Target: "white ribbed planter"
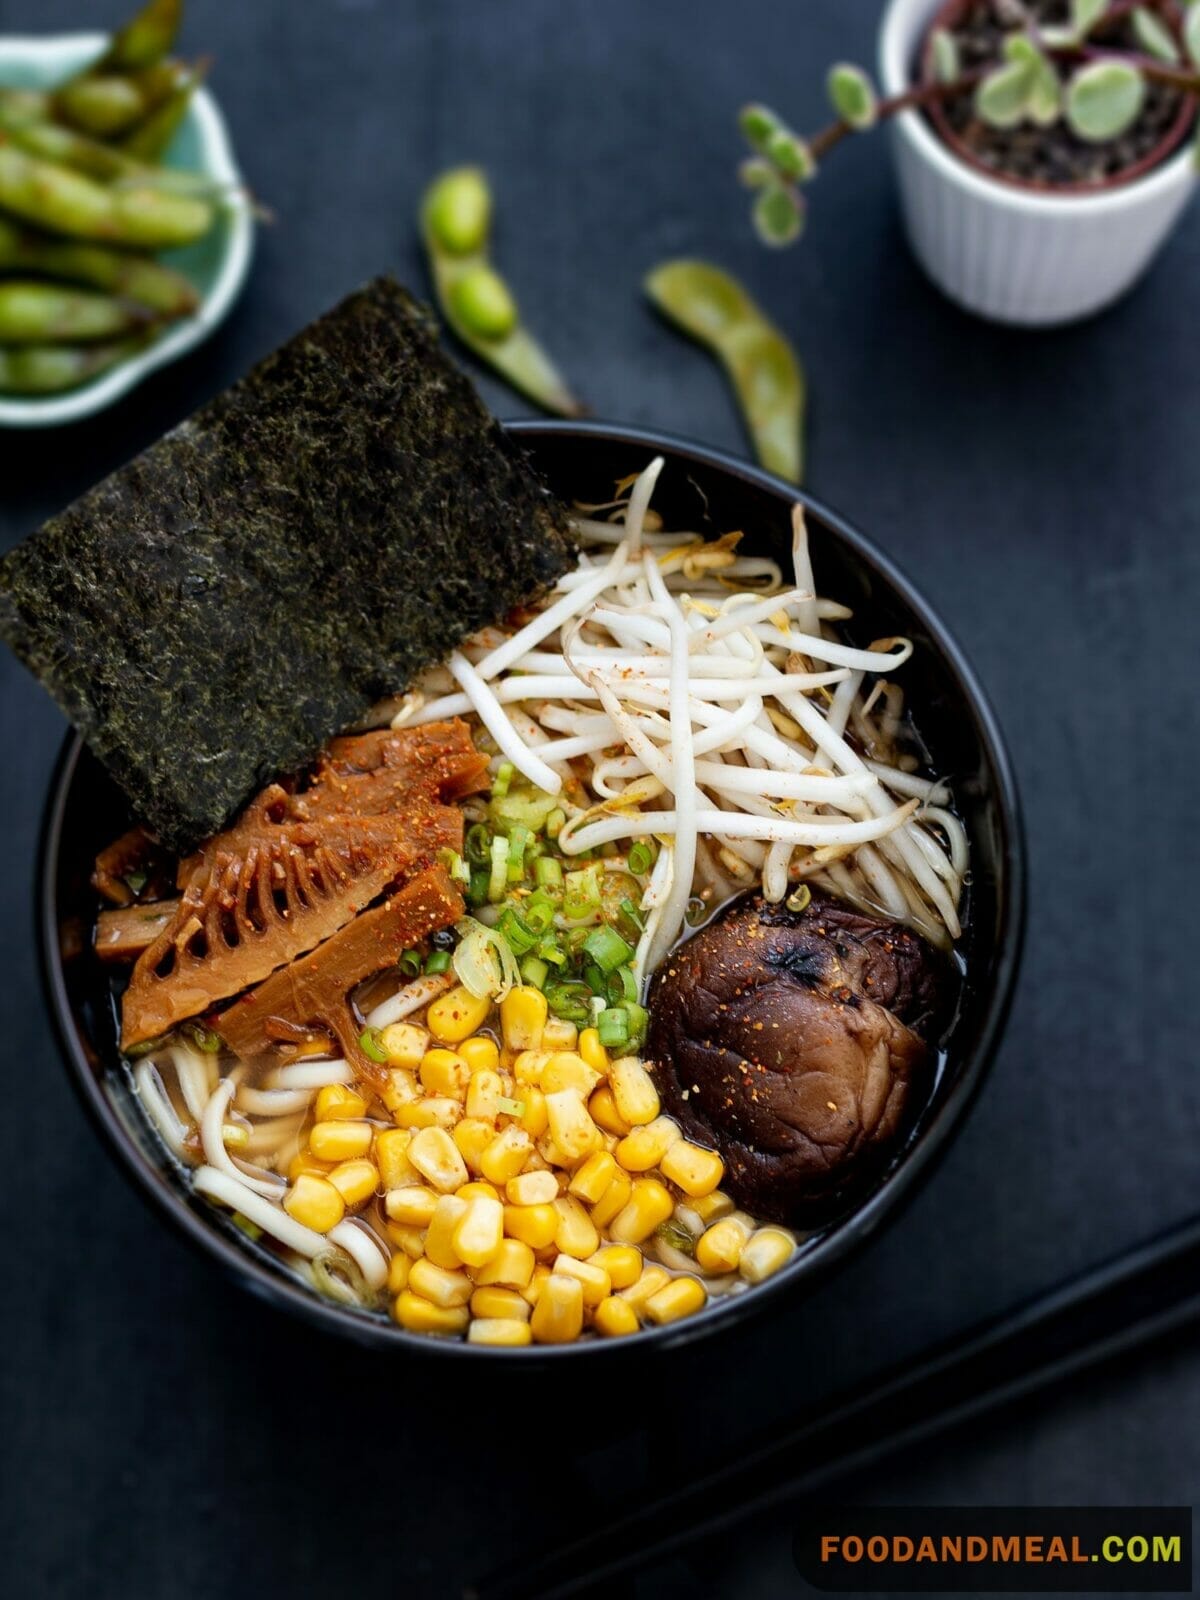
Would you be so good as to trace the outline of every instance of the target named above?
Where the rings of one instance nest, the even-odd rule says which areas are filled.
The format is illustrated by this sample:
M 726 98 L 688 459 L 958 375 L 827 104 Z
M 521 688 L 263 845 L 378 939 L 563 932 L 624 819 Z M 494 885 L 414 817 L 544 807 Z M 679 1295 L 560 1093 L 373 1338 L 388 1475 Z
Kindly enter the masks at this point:
M 932 280 L 952 299 L 969 310 L 996 321 L 1027 326 L 1051 326 L 1084 317 L 1111 303 L 1133 285 L 1165 240 L 1189 200 L 1197 176 L 1190 144 L 1144 177 L 1098 194 L 1044 194 L 993 180 L 960 160 L 940 139 L 921 113 L 907 110 L 891 120 L 891 136 L 906 225 L 913 250 Z M 917 50 L 941 0 L 890 0 L 881 25 L 879 69 L 882 92 L 890 97 L 910 87 Z

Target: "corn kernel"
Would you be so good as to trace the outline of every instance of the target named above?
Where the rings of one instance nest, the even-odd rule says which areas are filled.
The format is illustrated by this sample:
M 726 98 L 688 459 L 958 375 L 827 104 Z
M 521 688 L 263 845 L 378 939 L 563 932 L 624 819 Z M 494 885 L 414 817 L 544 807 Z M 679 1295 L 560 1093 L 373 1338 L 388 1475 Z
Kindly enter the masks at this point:
M 589 1204 L 596 1204 L 602 1197 L 617 1174 L 617 1164 L 612 1155 L 605 1151 L 595 1151 L 572 1176 L 568 1187 L 570 1193 Z
M 410 1132 L 397 1129 L 386 1129 L 376 1133 L 374 1147 L 374 1158 L 380 1174 L 380 1184 L 386 1190 L 418 1182 L 418 1176 L 408 1161 L 407 1154 L 411 1139 Z
M 495 1040 L 485 1035 L 476 1035 L 465 1040 L 458 1045 L 458 1053 L 467 1063 L 469 1069 L 472 1074 L 482 1070 L 496 1071 L 499 1066 L 499 1050 Z
M 428 1050 L 422 1059 L 419 1070 L 420 1082 L 428 1095 L 460 1100 L 465 1092 L 470 1075 L 469 1067 L 462 1057 L 453 1050 L 438 1047 Z
M 545 1248 L 554 1242 L 559 1226 L 559 1216 L 553 1204 L 548 1202 L 534 1205 L 505 1205 L 504 1210 L 504 1229 L 508 1236 L 522 1241 L 533 1249 Z
M 480 1164 L 483 1154 L 496 1138 L 496 1131 L 491 1123 L 475 1118 L 466 1118 L 455 1125 L 451 1135 L 470 1171 L 477 1173 L 481 1171 Z
M 315 1121 L 320 1122 L 327 1121 L 360 1119 L 366 1115 L 367 1103 L 363 1097 L 345 1084 L 331 1084 L 322 1087 L 316 1097 L 314 1111 Z
M 588 1257 L 588 1264 L 599 1267 L 607 1273 L 614 1291 L 625 1289 L 636 1283 L 642 1272 L 644 1262 L 640 1250 L 633 1246 L 617 1245 L 605 1245 Z
M 471 1297 L 470 1307 L 473 1317 L 484 1319 L 502 1318 L 528 1321 L 532 1307 L 517 1290 L 495 1286 L 484 1286 L 475 1289 Z
M 655 1179 L 638 1178 L 633 1181 L 629 1200 L 613 1220 L 609 1228 L 610 1237 L 616 1243 L 639 1244 L 649 1237 L 660 1224 L 670 1216 L 674 1208 L 674 1202 L 668 1190 Z
M 577 1278 L 583 1287 L 584 1306 L 596 1307 L 612 1293 L 612 1285 L 607 1271 L 589 1261 L 580 1260 L 561 1252 L 552 1263 L 552 1271 Z
M 724 1174 L 724 1161 L 716 1152 L 702 1148 L 680 1137 L 667 1149 L 660 1162 L 661 1174 L 690 1197 L 701 1198 L 715 1191 Z
M 452 1192 L 468 1180 L 467 1168 L 457 1147 L 448 1133 L 441 1127 L 427 1127 L 415 1134 L 409 1147 L 408 1156 L 410 1163 L 436 1188 L 444 1192 Z
M 519 1291 L 531 1308 L 536 1305 L 539 1298 L 550 1275 L 550 1268 L 544 1264 L 537 1264 L 534 1269 L 529 1282 Z
M 371 1161 L 364 1159 L 358 1159 L 337 1165 L 329 1175 L 329 1180 L 342 1196 L 347 1207 L 351 1209 L 363 1205 L 375 1195 L 379 1187 L 379 1171 Z
M 522 1050 L 516 1054 L 510 1067 L 516 1082 L 520 1085 L 540 1084 L 541 1075 L 551 1060 L 552 1053 L 538 1050 Z
M 512 1204 L 518 1206 L 528 1206 L 551 1203 L 558 1196 L 558 1183 L 554 1173 L 547 1171 L 529 1171 L 509 1180 L 506 1186 L 506 1198 Z
M 743 1278 L 753 1284 L 760 1283 L 783 1267 L 797 1248 L 792 1236 L 780 1228 L 764 1227 L 756 1231 L 745 1245 L 738 1263 L 738 1270 Z
M 414 1071 L 407 1068 L 392 1067 L 387 1070 L 384 1084 L 380 1092 L 384 1105 L 393 1117 L 400 1108 L 411 1104 L 421 1098 L 421 1089 Z
M 533 1342 L 530 1324 L 523 1320 L 504 1318 L 476 1318 L 470 1323 L 467 1333 L 467 1343 L 499 1347 L 516 1347 L 525 1346 Z
M 650 1122 L 633 1128 L 618 1144 L 615 1154 L 617 1162 L 629 1172 L 645 1172 L 657 1167 L 681 1138 L 679 1127 L 670 1116 L 660 1115 Z
M 319 1162 L 303 1149 L 295 1155 L 288 1164 L 286 1175 L 289 1183 L 294 1183 L 299 1176 L 304 1173 L 320 1176 L 327 1176 L 330 1171 L 334 1170 L 335 1163 Z
M 456 1192 L 460 1198 L 468 1200 L 481 1197 L 497 1200 L 501 1199 L 500 1193 L 494 1185 L 483 1180 L 475 1180 L 464 1185 Z
M 593 1027 L 584 1029 L 579 1036 L 577 1048 L 586 1064 L 602 1076 L 606 1076 L 609 1069 L 609 1058 L 607 1050 L 600 1041 L 598 1030 Z
M 419 1065 L 428 1046 L 429 1035 L 427 1030 L 415 1024 L 407 1022 L 396 1022 L 383 1029 L 380 1035 L 380 1045 L 387 1056 L 389 1066 L 415 1070 Z
M 630 1125 L 619 1113 L 612 1090 L 607 1084 L 603 1084 L 591 1094 L 588 1103 L 589 1113 L 597 1124 L 607 1133 L 622 1136 L 630 1133 Z
M 326 1233 L 344 1218 L 345 1204 L 340 1193 L 325 1177 L 303 1172 L 297 1179 L 283 1200 L 283 1207 L 297 1222 L 320 1233 Z
M 593 1326 L 603 1337 L 620 1337 L 639 1331 L 639 1321 L 635 1311 L 629 1302 L 617 1296 L 610 1296 L 596 1307 L 593 1318 Z
M 440 1196 L 433 1189 L 420 1185 L 411 1185 L 387 1191 L 385 1198 L 385 1210 L 389 1219 L 405 1227 L 427 1228 L 432 1220 Z
M 393 1120 L 399 1127 L 412 1130 L 433 1128 L 450 1129 L 462 1116 L 462 1106 L 458 1101 L 447 1096 L 424 1096 L 416 1101 L 396 1107 L 392 1112 Z
M 721 1219 L 707 1228 L 695 1244 L 695 1258 L 697 1265 L 706 1273 L 720 1275 L 737 1269 L 747 1238 L 746 1230 L 732 1216 Z
M 609 1081 L 617 1111 L 622 1119 L 631 1126 L 649 1123 L 660 1113 L 660 1099 L 652 1079 L 642 1062 L 637 1057 L 627 1056 L 612 1062 L 609 1072 Z
M 707 1291 L 698 1279 L 686 1275 L 677 1277 L 654 1293 L 644 1302 L 643 1315 L 655 1324 L 664 1325 L 681 1319 L 694 1313 L 703 1307 L 707 1299 Z
M 546 1131 L 548 1124 L 548 1116 L 544 1092 L 536 1085 L 523 1085 L 520 1097 L 524 1105 L 524 1110 L 518 1121 L 520 1127 L 533 1139 L 537 1139 Z
M 442 1307 L 466 1306 L 475 1287 L 466 1272 L 442 1267 L 425 1258 L 414 1262 L 410 1271 L 408 1289 Z
M 461 1261 L 468 1266 L 481 1266 L 497 1253 L 504 1238 L 504 1209 L 498 1199 L 480 1196 L 470 1200 L 466 1211 L 453 1232 L 453 1246 Z
M 708 1225 L 733 1212 L 735 1208 L 732 1198 L 722 1191 L 717 1190 L 710 1194 L 693 1198 L 691 1208 L 704 1224 Z
M 529 985 L 513 987 L 502 1001 L 500 1007 L 502 1028 L 505 1045 L 513 1051 L 535 1050 L 539 1048 L 548 1013 L 547 999 L 537 988 Z
M 427 1009 L 425 1017 L 426 1024 L 435 1038 L 450 1044 L 460 1043 L 476 1032 L 483 1025 L 491 1008 L 491 999 L 487 996 L 476 998 L 464 987 L 459 985 L 434 1000 Z
M 672 1281 L 671 1276 L 664 1268 L 658 1265 L 648 1265 L 643 1270 L 637 1281 L 628 1288 L 620 1292 L 620 1298 L 625 1301 L 640 1315 L 646 1301 L 663 1287 Z
M 394 1319 L 408 1331 L 424 1333 L 460 1334 L 468 1330 L 470 1314 L 466 1306 L 440 1307 L 405 1288 L 396 1298 L 393 1308 Z
M 529 1284 L 534 1271 L 535 1263 L 532 1249 L 524 1242 L 513 1239 L 505 1239 L 491 1260 L 473 1271 L 472 1275 L 476 1284 L 480 1286 L 496 1285 L 519 1290 Z
M 591 1152 L 595 1144 L 597 1131 L 578 1089 L 565 1088 L 545 1096 L 548 1119 L 548 1131 L 556 1147 L 564 1156 L 567 1164 L 573 1165 Z
M 440 1196 L 434 1209 L 433 1215 L 424 1237 L 424 1253 L 435 1265 L 448 1269 L 458 1268 L 461 1264 L 453 1243 L 454 1234 L 470 1203 L 456 1194 Z
M 537 1343 L 566 1343 L 576 1340 L 582 1331 L 583 1315 L 583 1287 L 577 1278 L 551 1272 L 533 1310 L 530 1322 L 532 1337 Z
M 411 1259 L 417 1259 L 424 1255 L 427 1235 L 426 1230 L 410 1226 L 401 1225 L 388 1221 L 385 1225 L 385 1230 L 389 1239 L 396 1248 Z
M 528 1134 L 516 1124 L 509 1124 L 497 1135 L 483 1152 L 480 1158 L 480 1171 L 485 1178 L 499 1186 L 522 1171 L 532 1150 L 532 1142 Z
M 554 1052 L 574 1050 L 577 1046 L 578 1034 L 577 1026 L 572 1022 L 549 1015 L 543 1027 L 541 1046 L 545 1050 Z
M 596 1251 L 600 1242 L 598 1232 L 587 1212 L 579 1200 L 570 1195 L 559 1196 L 553 1204 L 559 1219 L 554 1241 L 559 1251 L 579 1259 L 585 1259 Z
M 559 1051 L 552 1054 L 540 1077 L 540 1088 L 548 1095 L 566 1088 L 573 1088 L 579 1091 L 584 1102 L 600 1081 L 600 1075 L 587 1065 L 577 1053 L 566 1051 Z
M 608 1227 L 629 1201 L 632 1191 L 632 1180 L 622 1171 L 618 1170 L 599 1201 L 592 1206 L 590 1214 L 594 1224 L 599 1230 Z
M 348 1121 L 316 1122 L 309 1133 L 309 1149 L 311 1154 L 321 1160 L 339 1162 L 366 1156 L 372 1147 L 373 1131 L 371 1124 L 365 1121 Z
M 404 1252 L 399 1250 L 392 1255 L 389 1262 L 387 1284 L 388 1292 L 394 1295 L 398 1293 L 406 1287 L 413 1263 L 411 1258 Z
M 494 1123 L 499 1113 L 499 1103 L 503 1095 L 503 1082 L 498 1072 L 484 1067 L 471 1076 L 466 1093 L 465 1109 L 468 1117 Z

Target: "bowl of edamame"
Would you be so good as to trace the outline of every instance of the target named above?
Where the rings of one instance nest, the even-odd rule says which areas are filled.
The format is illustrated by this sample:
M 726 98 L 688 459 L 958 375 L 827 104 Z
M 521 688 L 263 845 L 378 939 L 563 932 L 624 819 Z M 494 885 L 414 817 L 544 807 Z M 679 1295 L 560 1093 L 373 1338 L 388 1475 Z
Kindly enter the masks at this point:
M 0 36 L 0 244 L 0 427 L 44 427 L 79 421 L 115 402 L 153 372 L 200 344 L 226 317 L 245 282 L 253 248 L 253 215 L 221 112 L 195 70 L 167 60 L 139 71 L 174 69 L 179 76 L 175 111 L 164 101 L 158 130 L 147 121 L 112 137 L 62 114 L 64 87 L 113 81 L 89 72 L 96 62 L 110 62 L 134 26 L 166 8 L 152 3 L 118 34 L 78 33 L 47 38 Z

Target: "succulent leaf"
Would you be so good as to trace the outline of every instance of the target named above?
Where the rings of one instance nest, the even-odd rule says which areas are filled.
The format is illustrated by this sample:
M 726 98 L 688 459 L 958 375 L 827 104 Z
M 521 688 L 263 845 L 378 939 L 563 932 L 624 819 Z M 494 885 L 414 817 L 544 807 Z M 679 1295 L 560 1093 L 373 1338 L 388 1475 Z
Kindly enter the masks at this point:
M 795 241 L 802 231 L 804 216 L 803 200 L 796 191 L 778 183 L 773 183 L 762 188 L 757 195 L 752 210 L 753 223 L 761 240 L 771 247 L 782 247 Z
M 1066 117 L 1069 125 L 1079 138 L 1092 142 L 1101 143 L 1118 136 L 1134 122 L 1141 110 L 1145 95 L 1145 83 L 1139 72 L 1129 64 L 1117 61 L 1100 61 L 1083 67 L 1071 78 L 1066 95 Z
M 782 178 L 790 182 L 805 182 L 815 174 L 816 166 L 810 147 L 806 141 L 786 128 L 781 128 L 769 141 L 766 154 L 768 159 Z
M 933 30 L 930 41 L 932 67 L 936 80 L 943 84 L 953 82 L 961 75 L 961 58 L 957 41 L 950 31 L 943 28 Z
M 830 101 L 837 115 L 852 128 L 859 130 L 870 128 L 875 123 L 877 114 L 877 97 L 870 78 L 861 68 L 847 63 L 838 63 L 830 70 L 827 81 L 827 89 Z
M 775 169 L 771 162 L 764 157 L 749 157 L 741 162 L 738 169 L 739 179 L 745 187 L 756 190 L 776 181 Z
M 739 128 L 744 138 L 760 155 L 766 155 L 769 142 L 784 126 L 781 119 L 769 108 L 760 104 L 747 104 L 739 114 Z
M 986 75 L 977 88 L 974 100 L 975 109 L 980 118 L 992 127 L 1005 129 L 1017 126 L 1027 113 L 1034 87 L 1036 69 L 1027 61 L 1011 61 Z
M 1186 15 L 1183 28 L 1184 40 L 1187 50 L 1193 64 L 1200 68 L 1200 6 L 1190 5 Z
M 1095 26 L 1107 9 L 1108 0 L 1071 0 L 1071 28 L 1077 40 L 1086 37 Z
M 1151 55 L 1168 63 L 1178 63 L 1180 59 L 1178 48 L 1170 30 L 1158 15 L 1142 5 L 1133 12 L 1132 25 L 1139 45 Z

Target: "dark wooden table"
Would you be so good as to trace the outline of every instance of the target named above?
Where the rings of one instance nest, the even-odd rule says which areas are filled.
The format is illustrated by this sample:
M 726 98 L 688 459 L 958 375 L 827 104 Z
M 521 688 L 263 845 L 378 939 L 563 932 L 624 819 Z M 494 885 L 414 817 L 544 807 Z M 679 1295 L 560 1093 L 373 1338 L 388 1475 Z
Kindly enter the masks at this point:
M 428 174 L 454 160 L 486 161 L 498 196 L 497 252 L 527 312 L 598 414 L 743 446 L 719 373 L 657 323 L 640 298 L 640 275 L 668 254 L 703 253 L 743 274 L 805 354 L 813 391 L 810 486 L 884 542 L 955 624 L 1003 715 L 1023 784 L 1033 876 L 1025 977 L 994 1074 L 965 1133 L 923 1196 L 885 1238 L 811 1299 L 649 1374 L 572 1390 L 551 1379 L 480 1385 L 340 1347 L 257 1305 L 180 1247 L 127 1190 L 82 1117 L 62 1072 L 36 982 L 30 903 L 39 815 L 63 723 L 13 661 L 0 658 L 5 856 L 0 927 L 0 1171 L 6 1223 L 0 1411 L 0 1584 L 10 1595 L 74 1600 L 398 1593 L 441 1600 L 483 1567 L 722 1453 L 761 1424 L 1168 1223 L 1196 1207 L 1200 1088 L 1195 1046 L 1196 813 L 1200 475 L 1195 317 L 1200 217 L 1193 212 L 1144 286 L 1100 321 L 1055 334 L 1015 334 L 965 318 L 936 295 L 906 254 L 882 140 L 855 142 L 819 181 L 808 239 L 792 253 L 765 253 L 746 229 L 733 113 L 752 94 L 816 123 L 827 62 L 871 55 L 878 5 L 846 0 L 632 0 L 417 4 L 417 0 L 190 0 L 187 45 L 217 55 L 213 81 L 256 189 L 276 211 L 242 304 L 214 340 L 99 420 L 54 433 L 0 436 L 0 522 L 8 544 L 211 394 L 344 291 L 384 266 L 422 287 L 413 211 Z M 864 1503 L 1186 1503 L 1200 1481 L 1200 1363 L 1186 1341 L 855 1484 Z M 701 1578 L 682 1564 L 641 1575 L 635 1594 L 745 1600 L 799 1593 L 784 1515 L 707 1554 Z M 62 29 L 114 21 L 120 0 L 0 0 L 2 30 Z M 523 407 L 487 380 L 484 394 L 502 416 Z

